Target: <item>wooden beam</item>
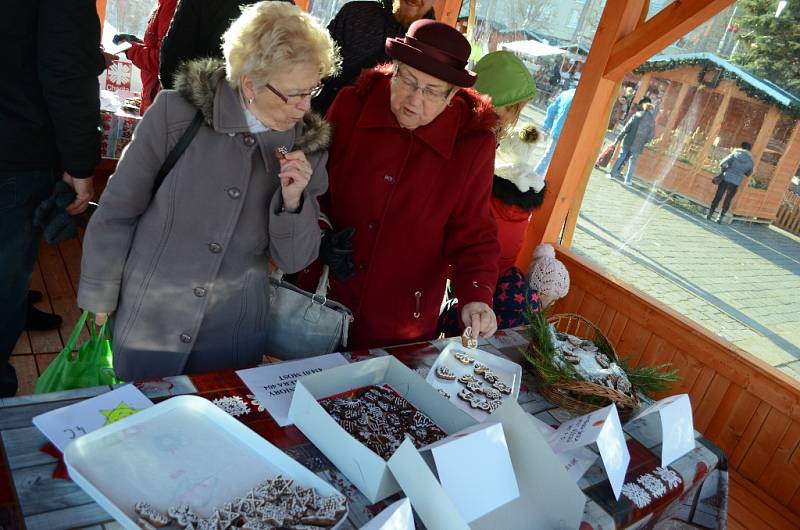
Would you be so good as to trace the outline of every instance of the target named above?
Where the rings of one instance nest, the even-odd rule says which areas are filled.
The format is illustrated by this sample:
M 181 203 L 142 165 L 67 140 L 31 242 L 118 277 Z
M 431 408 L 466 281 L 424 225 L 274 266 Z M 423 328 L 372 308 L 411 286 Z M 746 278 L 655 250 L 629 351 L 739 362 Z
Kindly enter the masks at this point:
M 607 2 L 599 24 L 576 92 L 546 176 L 547 190 L 543 204 L 533 215 L 516 264 L 523 270 L 527 270 L 534 247 L 543 241 L 550 242 L 558 241 L 569 210 L 573 203 L 574 193 L 582 179 L 588 179 L 591 168 L 589 162 L 595 159 L 605 133 L 611 106 L 619 90 L 619 82 L 607 79 L 603 75 L 614 44 L 621 36 L 631 32 L 647 13 L 647 0 L 627 0 L 629 1 Z
M 105 13 L 107 5 L 107 0 L 96 0 L 96 9 L 99 19 L 100 23 L 101 33 L 104 26 L 105 17 Z
M 675 129 L 680 109 L 682 108 L 684 101 L 689 90 L 689 83 L 682 83 L 674 103 L 669 109 L 661 109 L 662 112 L 670 112 L 662 134 L 662 140 L 658 146 L 657 151 L 660 153 L 666 153 L 671 143 L 672 131 Z
M 729 106 L 732 94 L 732 81 L 726 80 L 725 79 L 722 92 L 723 98 L 716 110 L 715 115 L 709 128 L 705 133 L 706 137 L 703 145 L 694 162 L 694 179 L 699 175 L 703 175 L 703 169 L 705 160 L 714 144 L 714 140 L 718 136 L 720 131 Z
M 437 20 L 445 23 L 451 26 L 455 26 L 457 21 L 460 10 L 461 10 L 462 0 L 437 0 L 434 7 Z
M 677 0 L 663 9 L 632 32 L 625 35 L 615 45 L 605 71 L 605 77 L 612 79 L 622 79 L 623 76 L 672 43 L 732 4 L 735 0 Z

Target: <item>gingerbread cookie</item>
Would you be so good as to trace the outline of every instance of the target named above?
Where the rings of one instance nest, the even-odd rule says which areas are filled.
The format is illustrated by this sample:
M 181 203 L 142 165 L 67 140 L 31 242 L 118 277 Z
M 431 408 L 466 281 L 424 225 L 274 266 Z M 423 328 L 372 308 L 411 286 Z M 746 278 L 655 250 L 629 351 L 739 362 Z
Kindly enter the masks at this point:
M 462 352 L 455 352 L 454 355 L 455 359 L 459 361 L 461 363 L 467 365 L 475 363 L 475 359 L 466 354 Z
M 139 518 L 158 528 L 166 526 L 170 523 L 170 518 L 166 515 L 154 509 L 149 503 L 139 502 L 134 505 L 134 509 Z
M 602 368 L 607 369 L 610 367 L 610 361 L 608 357 L 604 354 L 602 353 L 597 353 L 594 357 L 596 361 Z
M 451 381 L 456 379 L 456 374 L 451 370 L 443 365 L 439 365 L 436 370 L 436 376 L 441 379 Z
M 288 148 L 284 146 L 278 146 L 273 151 L 274 155 L 279 161 L 284 159 L 289 152 Z

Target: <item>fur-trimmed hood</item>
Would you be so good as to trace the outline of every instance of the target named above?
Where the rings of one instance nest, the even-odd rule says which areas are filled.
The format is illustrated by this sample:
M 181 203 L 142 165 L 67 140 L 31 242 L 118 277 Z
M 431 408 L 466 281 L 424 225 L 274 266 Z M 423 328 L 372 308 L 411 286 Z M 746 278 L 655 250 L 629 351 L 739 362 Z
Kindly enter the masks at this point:
M 458 129 L 458 135 L 462 136 L 476 132 L 485 132 L 493 130 L 497 122 L 497 116 L 493 109 L 490 99 L 471 88 L 461 88 L 450 103 L 454 106 L 461 103 L 470 111 L 464 115 Z M 387 63 L 363 72 L 356 83 L 355 93 L 359 98 L 366 99 L 371 90 L 375 84 L 391 76 L 393 72 L 393 67 L 392 63 Z
M 226 82 L 224 64 L 221 60 L 214 58 L 189 61 L 180 66 L 175 76 L 174 87 L 176 91 L 194 106 L 201 111 L 208 126 L 215 128 L 214 117 L 214 104 L 220 100 L 217 96 L 218 91 L 225 90 L 230 91 L 238 98 L 238 92 Z M 317 112 L 310 111 L 305 114 L 303 121 L 302 132 L 295 142 L 294 148 L 303 150 L 307 155 L 326 150 L 329 146 L 331 138 L 331 126 Z

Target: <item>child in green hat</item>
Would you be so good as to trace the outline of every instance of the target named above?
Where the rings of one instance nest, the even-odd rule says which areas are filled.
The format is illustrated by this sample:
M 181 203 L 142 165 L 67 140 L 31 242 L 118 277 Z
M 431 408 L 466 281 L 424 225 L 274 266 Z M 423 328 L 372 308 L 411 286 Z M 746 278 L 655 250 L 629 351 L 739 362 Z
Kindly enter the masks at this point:
M 497 223 L 498 237 L 501 249 L 499 261 L 499 276 L 494 295 L 494 309 L 498 322 L 498 330 L 524 324 L 525 308 L 529 306 L 536 310 L 540 307 L 538 295 L 528 284 L 526 277 L 514 264 L 522 245 L 531 212 L 542 204 L 545 191 L 544 179 L 535 173 L 532 161 L 533 144 L 539 137 L 538 131 L 531 125 L 518 129 L 514 129 L 524 108 L 538 92 L 531 74 L 519 58 L 509 51 L 497 51 L 486 55 L 477 63 L 474 69 L 478 76 L 474 89 L 490 97 L 498 119 L 496 131 L 498 144 L 495 162 L 495 171 L 490 208 Z M 449 336 L 461 334 L 458 325 L 457 299 L 452 298 L 445 303 L 440 321 L 440 330 Z

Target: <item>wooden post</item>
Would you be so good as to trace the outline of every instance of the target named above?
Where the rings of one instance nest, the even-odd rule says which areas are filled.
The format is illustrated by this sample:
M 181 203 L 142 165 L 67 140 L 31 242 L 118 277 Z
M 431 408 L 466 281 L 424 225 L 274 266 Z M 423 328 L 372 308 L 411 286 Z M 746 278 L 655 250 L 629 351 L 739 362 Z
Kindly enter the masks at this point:
M 469 9 L 466 35 L 469 40 L 472 40 L 474 29 L 476 13 L 476 8 L 477 0 L 467 0 L 470 2 Z
M 294 0 L 295 5 L 297 6 L 304 11 L 308 11 L 308 8 L 309 0 Z
M 462 0 L 437 0 L 434 7 L 437 20 L 452 26 L 455 26 L 461 9 Z
M 678 116 L 689 89 L 689 84 L 685 82 L 682 82 L 679 92 L 672 109 L 669 109 L 670 114 L 665 125 L 664 134 L 669 136 L 670 140 L 663 138 L 658 147 L 657 152 L 662 153 L 666 152 L 671 143 L 672 132 L 676 125 Z M 663 111 L 666 109 L 660 109 Z
M 650 85 L 650 81 L 652 77 L 652 72 L 645 72 L 641 78 L 632 102 L 633 106 L 635 107 L 639 100 L 645 96 Z M 628 115 L 631 115 L 630 111 Z
M 755 174 L 761 161 L 761 158 L 771 136 L 777 123 L 780 118 L 780 113 L 775 106 L 770 106 L 755 140 L 753 141 L 751 153 L 754 164 L 753 174 Z M 740 184 L 737 192 L 733 199 L 729 212 L 730 215 L 736 215 L 737 207 L 742 197 L 748 190 L 749 182 L 752 176 L 745 177 Z M 745 138 L 740 141 L 747 141 Z
M 646 16 L 648 2 L 644 0 L 631 0 L 624 2 L 607 2 L 593 41 L 582 75 L 546 176 L 547 190 L 543 204 L 533 215 L 517 263 L 522 270 L 527 270 L 534 249 L 541 241 L 552 242 L 558 241 L 576 192 L 580 187 L 582 180 L 589 178 L 591 167 L 604 137 L 612 105 L 619 91 L 620 81 L 605 78 L 604 73 L 615 44 L 624 35 L 632 31 Z
M 705 159 L 710 151 L 714 141 L 718 135 L 721 128 L 722 122 L 726 114 L 732 95 L 732 81 L 725 80 L 722 82 L 723 90 L 722 89 L 723 99 L 720 105 L 717 109 L 715 116 L 709 129 L 706 134 L 706 138 L 694 164 L 694 168 L 693 177 L 701 173 Z
M 98 16 L 100 22 L 101 34 L 104 26 L 105 17 L 105 13 L 107 5 L 107 0 L 96 0 L 96 9 Z

